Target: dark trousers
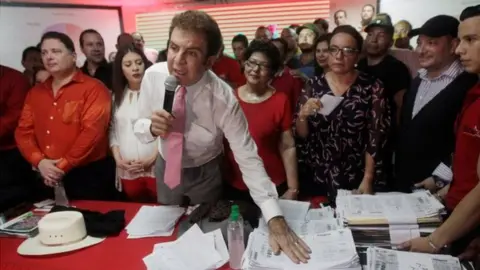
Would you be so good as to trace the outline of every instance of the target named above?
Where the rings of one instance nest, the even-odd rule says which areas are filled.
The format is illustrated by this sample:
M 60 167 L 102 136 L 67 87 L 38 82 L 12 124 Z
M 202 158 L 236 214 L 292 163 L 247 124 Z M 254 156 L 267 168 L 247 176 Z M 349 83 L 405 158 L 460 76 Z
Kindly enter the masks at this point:
M 48 195 L 48 191 L 43 184 L 41 179 L 37 178 L 35 173 L 32 169 L 32 166 L 23 158 L 18 149 L 13 149 L 0 151 L 0 212 L 24 202 L 33 202 L 45 199 Z
M 105 158 L 73 169 L 64 176 L 63 180 L 67 196 L 71 200 L 109 200 L 114 201 L 123 200 L 124 198 L 121 193 L 117 191 L 115 187 L 116 167 L 114 159 L 109 156 Z

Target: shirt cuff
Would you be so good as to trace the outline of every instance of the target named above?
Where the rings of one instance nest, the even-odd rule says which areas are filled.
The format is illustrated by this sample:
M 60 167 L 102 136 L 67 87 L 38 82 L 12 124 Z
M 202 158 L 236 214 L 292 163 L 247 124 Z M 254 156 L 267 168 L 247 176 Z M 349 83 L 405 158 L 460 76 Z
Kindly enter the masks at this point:
M 277 199 L 272 199 L 265 200 L 260 206 L 260 208 L 267 224 L 270 220 L 271 219 L 278 216 L 283 216 L 283 214 L 280 207 Z
M 30 159 L 31 163 L 31 165 L 38 168 L 38 164 L 45 158 L 43 154 L 39 152 L 36 152 L 32 154 Z
M 55 165 L 60 169 L 65 173 L 66 173 L 74 167 L 64 158 L 63 158 Z
M 152 134 L 150 130 L 151 124 L 151 120 L 149 119 L 143 118 L 137 120 L 134 125 L 134 133 L 138 140 L 144 144 L 151 143 L 157 138 L 152 135 Z
M 432 174 L 434 176 L 436 176 L 448 182 L 450 182 L 453 178 L 453 174 L 452 170 L 448 166 L 443 163 L 440 163 L 436 168 Z

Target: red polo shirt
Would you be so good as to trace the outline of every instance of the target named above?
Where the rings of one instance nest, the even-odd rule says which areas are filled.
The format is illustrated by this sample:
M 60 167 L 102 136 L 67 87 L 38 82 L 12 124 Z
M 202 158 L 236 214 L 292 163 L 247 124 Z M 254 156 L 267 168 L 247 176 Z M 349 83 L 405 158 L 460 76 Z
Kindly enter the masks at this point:
M 301 92 L 303 86 L 303 82 L 301 78 L 297 78 L 293 76 L 290 72 L 291 71 L 288 67 L 284 67 L 286 68 L 276 76 L 272 81 L 271 85 L 277 90 L 286 94 L 288 98 L 292 112 L 294 112 L 296 109 L 297 102 Z
M 246 83 L 246 79 L 243 73 L 242 73 L 240 64 L 234 59 L 228 56 L 222 55 L 217 60 L 212 67 L 212 71 L 219 77 L 225 80 L 229 83 L 233 83 L 235 88 L 242 86 Z
M 30 86 L 29 82 L 22 73 L 16 70 L 0 65 L 0 151 L 5 150 L 14 149 L 16 145 L 14 137 L 14 132 L 21 114 L 25 99 Z
M 448 210 L 453 210 L 462 199 L 477 185 L 479 181 L 477 173 L 477 164 L 480 153 L 480 82 L 474 88 L 469 91 L 465 100 L 464 105 L 457 121 L 456 137 L 456 145 L 453 163 L 453 180 L 446 198 L 446 205 Z

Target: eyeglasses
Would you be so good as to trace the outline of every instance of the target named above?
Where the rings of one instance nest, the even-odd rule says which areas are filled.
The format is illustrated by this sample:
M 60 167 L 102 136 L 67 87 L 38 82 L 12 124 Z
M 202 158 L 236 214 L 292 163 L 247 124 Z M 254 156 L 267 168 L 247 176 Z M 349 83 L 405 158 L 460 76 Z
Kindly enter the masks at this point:
M 258 67 L 261 71 L 268 71 L 270 68 L 270 66 L 266 64 L 262 63 L 258 63 L 251 60 L 246 60 L 245 63 L 246 67 L 253 69 Z
M 347 47 L 343 48 L 334 47 L 330 47 L 329 49 L 329 53 L 334 56 L 337 56 L 340 52 L 345 56 L 353 56 L 359 52 L 359 50 L 354 48 Z

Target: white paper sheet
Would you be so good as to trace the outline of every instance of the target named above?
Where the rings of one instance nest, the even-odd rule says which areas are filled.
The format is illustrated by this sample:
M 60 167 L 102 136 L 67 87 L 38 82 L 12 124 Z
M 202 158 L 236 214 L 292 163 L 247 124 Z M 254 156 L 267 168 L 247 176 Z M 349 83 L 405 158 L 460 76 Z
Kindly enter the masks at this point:
M 336 96 L 325 94 L 320 99 L 321 104 L 322 102 L 322 107 L 319 113 L 324 115 L 328 115 L 342 102 L 344 98 Z
M 199 227 L 195 224 L 176 241 L 164 243 L 160 243 L 155 245 L 152 253 L 145 257 L 143 260 L 148 270 L 166 269 L 171 270 L 182 270 L 186 269 L 199 270 L 207 270 L 216 269 L 224 265 L 229 260 L 228 252 L 220 230 L 217 230 L 207 234 L 204 234 Z

